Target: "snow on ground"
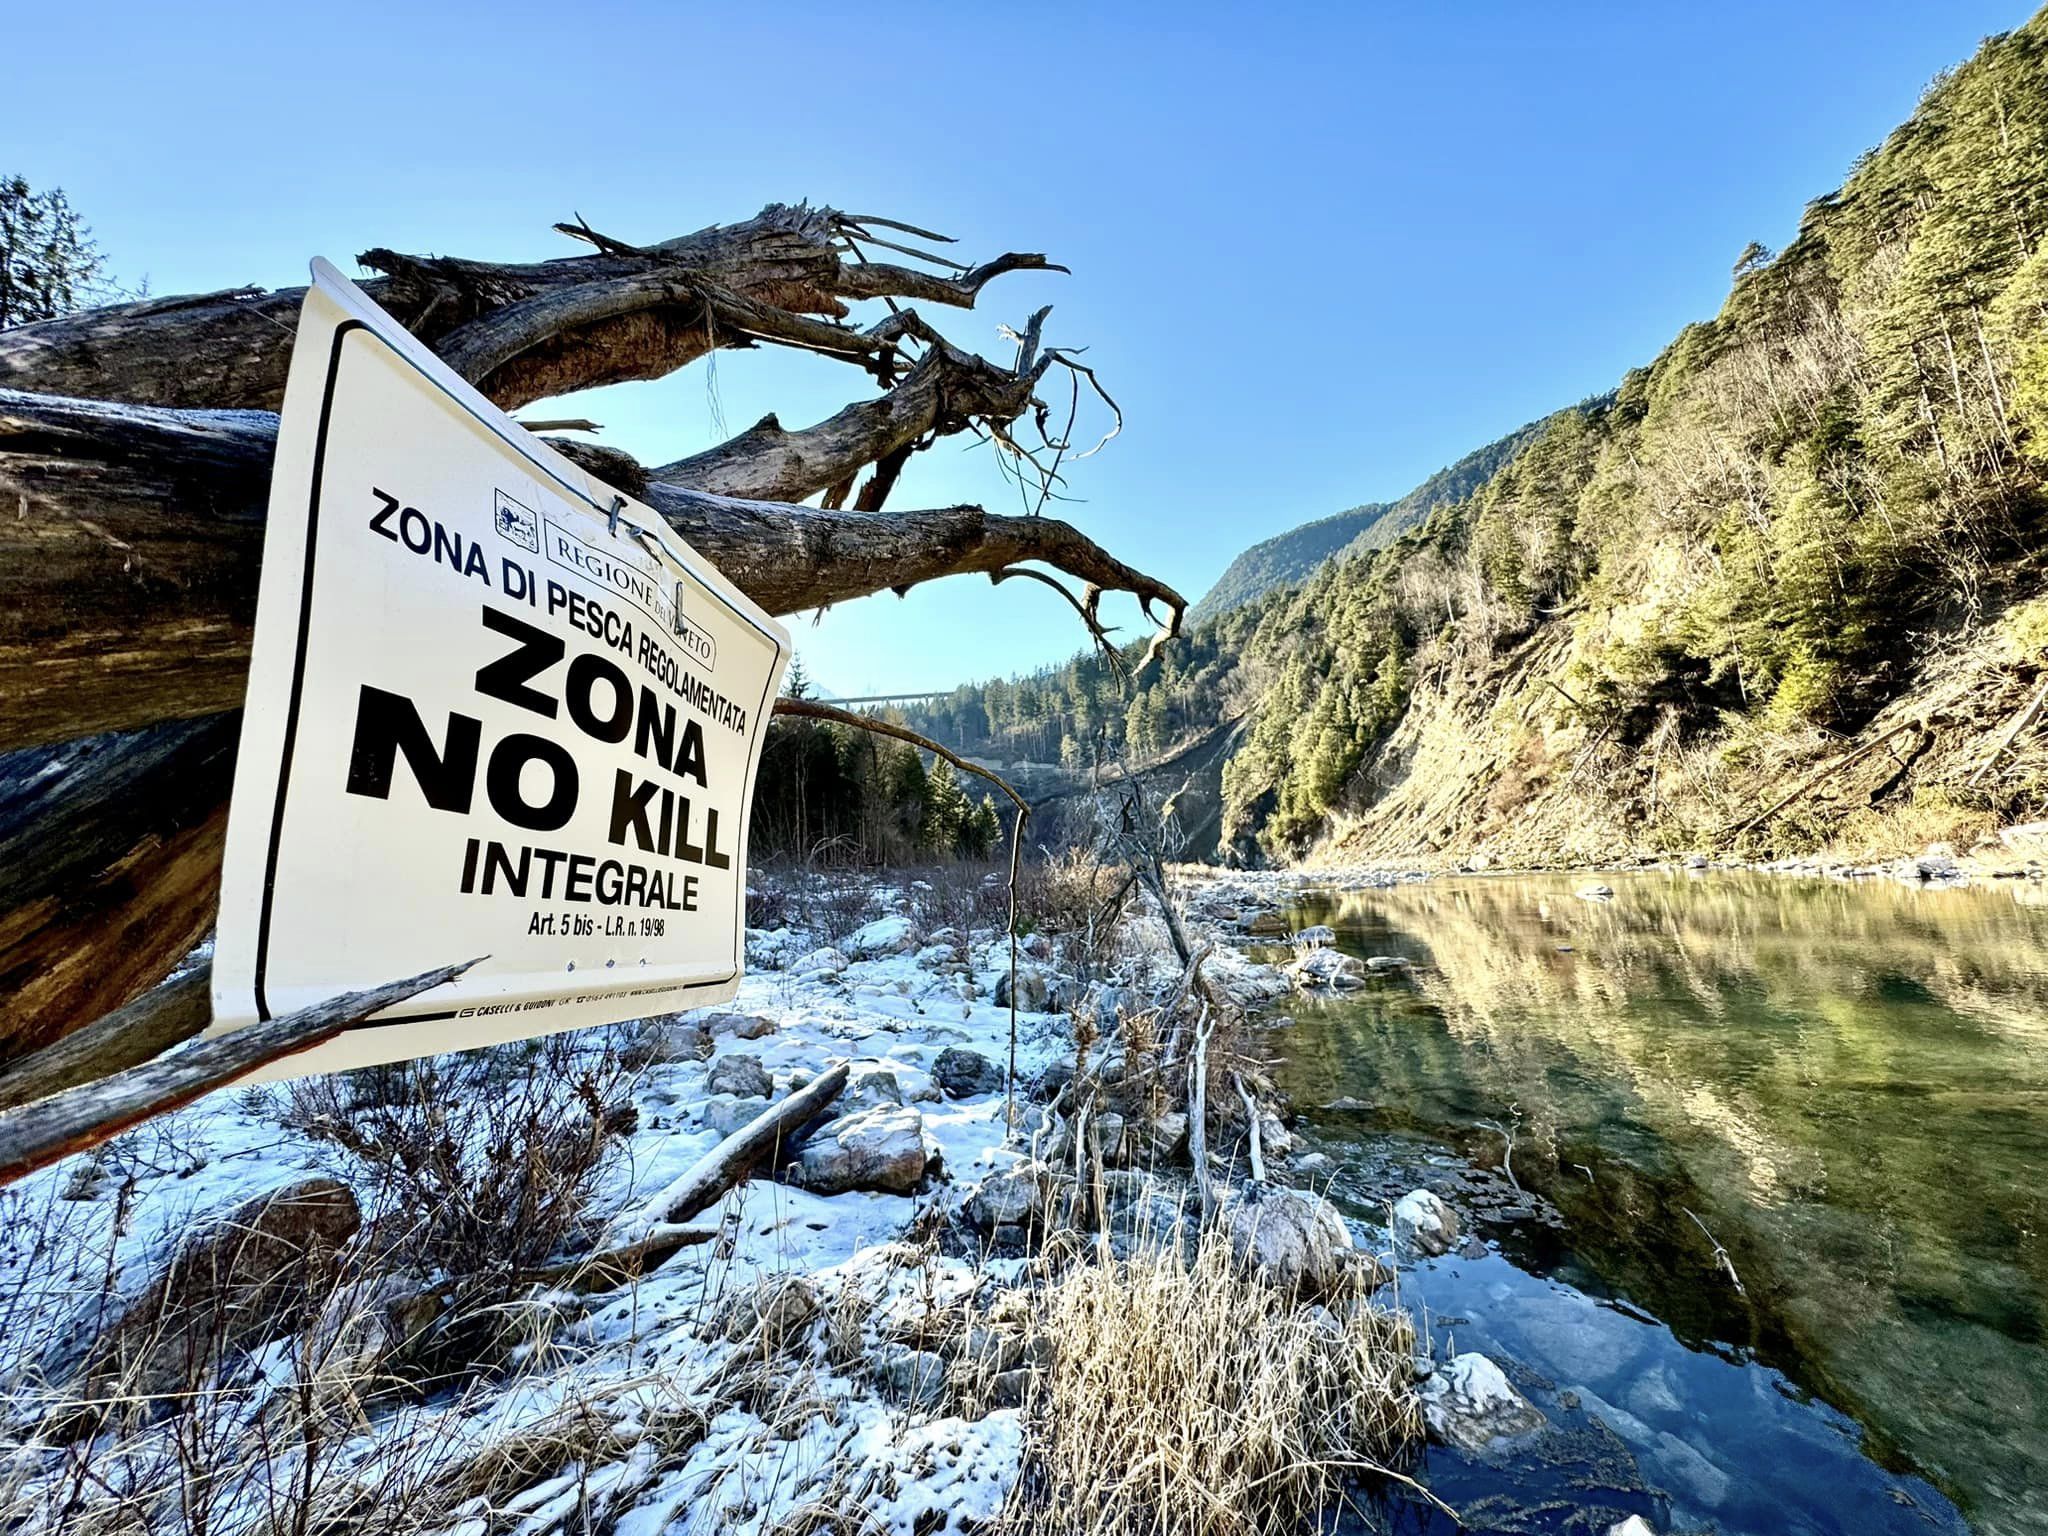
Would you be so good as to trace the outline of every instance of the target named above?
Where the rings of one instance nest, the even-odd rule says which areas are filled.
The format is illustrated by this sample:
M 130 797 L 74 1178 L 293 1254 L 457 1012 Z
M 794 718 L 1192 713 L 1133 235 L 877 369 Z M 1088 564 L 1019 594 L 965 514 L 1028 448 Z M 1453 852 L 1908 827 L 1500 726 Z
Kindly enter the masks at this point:
M 505 1502 L 471 1501 L 433 1528 L 464 1536 L 510 1529 L 548 1531 L 564 1511 L 608 1503 L 620 1536 L 675 1532 L 764 1532 L 811 1500 L 864 1508 L 882 1528 L 907 1534 L 928 1510 L 944 1510 L 955 1530 L 998 1513 L 1017 1477 L 1023 1435 L 1016 1410 L 999 1409 L 973 1422 L 885 1402 L 857 1361 L 826 1361 L 822 1319 L 784 1365 L 809 1407 L 754 1402 L 723 1387 L 753 1361 L 709 1324 L 723 1301 L 775 1277 L 806 1276 L 826 1309 L 855 1291 L 883 1322 L 892 1307 L 936 1308 L 1014 1277 L 1015 1264 L 992 1259 L 973 1266 L 899 1241 L 930 1202 L 957 1209 L 977 1180 L 1022 1155 L 1005 1143 L 1003 1094 L 946 1099 L 932 1075 L 940 1051 L 957 1046 L 1008 1063 L 1012 1015 L 992 1001 L 1010 949 L 996 934 L 920 934 L 897 891 L 877 894 L 878 916 L 830 947 L 823 935 L 785 929 L 748 932 L 751 971 L 733 1002 L 680 1020 L 737 1012 L 774 1021 L 757 1039 L 716 1033 L 714 1058 L 648 1066 L 633 1089 L 639 1122 L 601 1180 L 594 1209 L 625 1212 L 679 1175 L 722 1138 L 707 1121 L 707 1076 L 719 1056 L 757 1055 L 780 1096 L 838 1062 L 894 1073 L 943 1169 L 917 1196 L 856 1192 L 825 1197 L 759 1177 L 690 1223 L 720 1228 L 720 1240 L 685 1249 L 627 1290 L 563 1301 L 562 1323 L 522 1376 L 460 1401 L 394 1409 L 351 1442 L 341 1462 L 367 1468 L 392 1436 L 436 1436 L 451 1455 L 543 1427 L 573 1408 L 604 1413 L 627 1426 L 695 1401 L 717 1408 L 700 1440 L 662 1450 L 654 1434 L 607 1466 L 567 1465 Z M 341 1172 L 329 1150 L 279 1125 L 282 1085 L 219 1093 L 126 1139 L 109 1155 L 71 1159 L 0 1194 L 0 1419 L 12 1384 L 4 1372 L 97 1291 L 108 1272 L 141 1276 L 192 1223 L 312 1172 Z M 1060 1015 L 1019 1014 L 1016 1052 L 1021 1081 L 1068 1048 Z

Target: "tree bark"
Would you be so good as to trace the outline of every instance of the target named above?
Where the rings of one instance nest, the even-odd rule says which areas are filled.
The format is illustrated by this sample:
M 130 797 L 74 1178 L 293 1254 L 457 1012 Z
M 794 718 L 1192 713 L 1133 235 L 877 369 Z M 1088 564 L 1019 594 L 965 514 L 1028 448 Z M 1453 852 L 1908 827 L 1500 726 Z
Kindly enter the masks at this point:
M 237 708 L 244 691 L 277 418 L 267 413 L 172 411 L 0 392 L 0 508 L 0 599 L 0 751 Z M 1184 603 L 1174 590 L 1117 560 L 1069 524 L 1053 518 L 993 515 L 974 505 L 880 514 L 741 499 L 646 475 L 626 454 L 577 448 L 576 457 L 652 505 L 684 539 L 766 610 L 784 615 L 958 573 L 989 573 L 1035 559 L 1099 588 L 1127 591 L 1176 613 Z M 731 480 L 748 476 L 730 455 L 718 467 Z
M 154 988 L 132 1002 L 9 1066 L 0 1066 L 0 1113 L 50 1095 L 134 1067 L 203 1032 L 212 1020 L 210 997 L 211 965 L 201 965 Z
M 228 796 L 240 719 L 239 711 L 0 757 L 0 1066 L 137 997 L 158 981 L 214 926 Z
M 363 285 L 372 298 L 446 358 L 484 366 L 469 378 L 507 410 L 578 389 L 663 376 L 720 348 L 745 348 L 769 339 L 888 369 L 896 345 L 840 324 L 849 300 L 896 297 L 969 308 L 986 282 L 1008 271 L 1057 268 L 1040 255 L 1013 252 L 956 277 L 840 258 L 848 240 L 872 240 L 866 225 L 884 222 L 799 204 L 771 205 L 754 217 L 643 248 L 567 226 L 557 228 L 600 246 L 597 254 L 526 264 L 409 256 L 378 248 L 361 254 L 360 264 L 387 275 Z M 109 307 L 0 332 L 0 387 L 149 405 L 278 409 L 304 287 L 266 292 L 244 288 Z

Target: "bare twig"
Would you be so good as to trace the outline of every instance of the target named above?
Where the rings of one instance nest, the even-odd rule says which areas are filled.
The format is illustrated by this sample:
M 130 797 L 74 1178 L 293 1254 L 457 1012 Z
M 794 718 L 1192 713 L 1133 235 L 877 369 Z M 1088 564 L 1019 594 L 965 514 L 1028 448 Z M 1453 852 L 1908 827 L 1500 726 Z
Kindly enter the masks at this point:
M 1714 1259 L 1725 1271 L 1738 1293 L 1746 1295 L 1745 1289 L 1727 1251 L 1713 1235 L 1699 1216 L 1688 1208 L 1681 1207 L 1712 1245 Z

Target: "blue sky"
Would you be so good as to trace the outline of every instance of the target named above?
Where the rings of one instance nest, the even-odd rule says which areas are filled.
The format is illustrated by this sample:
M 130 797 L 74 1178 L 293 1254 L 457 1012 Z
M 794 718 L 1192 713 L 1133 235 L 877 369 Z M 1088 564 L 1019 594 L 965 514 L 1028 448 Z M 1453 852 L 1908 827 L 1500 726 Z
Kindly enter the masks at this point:
M 314 253 L 344 265 L 369 245 L 519 260 L 572 252 L 548 226 L 575 213 L 627 240 L 652 241 L 802 197 L 946 230 L 971 260 L 1009 248 L 1046 251 L 1075 275 L 1017 274 L 990 288 L 976 312 L 934 311 L 954 340 L 1003 357 L 994 327 L 1052 302 L 1051 339 L 1084 346 L 1129 416 L 1123 437 L 1076 469 L 1069 518 L 1195 599 L 1242 547 L 1298 522 L 1401 493 L 1439 466 L 1528 419 L 1605 387 L 1722 299 L 1733 259 L 1750 238 L 1781 244 L 1804 206 L 1910 111 L 1929 78 L 2029 14 L 2017 3 L 1569 4 L 1033 7 L 608 4 L 169 7 L 118 2 L 36 9 L 15 23 L 0 167 L 70 191 L 122 276 L 163 293 L 300 282 Z M 1062 659 L 1080 643 L 1071 614 L 1043 587 L 969 577 L 847 605 L 796 630 L 807 666 L 833 692 L 864 693 L 945 684 Z M 702 446 L 774 409 L 791 426 L 820 418 L 859 392 L 860 375 L 822 359 L 728 353 L 667 380 L 574 399 L 559 413 L 594 415 L 609 441 L 657 462 Z M 898 506 L 1015 500 L 985 450 L 951 441 L 917 459 L 893 498 Z

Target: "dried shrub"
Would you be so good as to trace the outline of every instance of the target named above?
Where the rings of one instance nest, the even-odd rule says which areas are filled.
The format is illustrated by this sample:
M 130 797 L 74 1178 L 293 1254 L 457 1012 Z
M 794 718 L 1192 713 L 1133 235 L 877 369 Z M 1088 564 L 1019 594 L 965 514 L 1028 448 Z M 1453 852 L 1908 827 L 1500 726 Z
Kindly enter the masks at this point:
M 289 1126 L 330 1149 L 338 1171 L 364 1193 L 369 1217 L 363 1243 L 388 1266 L 432 1279 L 446 1288 L 442 1346 L 433 1351 L 443 1368 L 481 1363 L 508 1328 L 529 1323 L 514 1305 L 552 1259 L 581 1250 L 597 1179 L 618 1140 L 634 1128 L 631 1081 L 608 1031 L 548 1036 L 493 1048 L 300 1081 L 290 1091 L 284 1118 Z
M 1029 1432 L 1027 1473 L 1011 1515 L 1015 1529 L 1089 1536 L 1253 1536 L 1293 1531 L 1328 1506 L 1348 1477 L 1374 1469 L 1390 1473 L 1420 1440 L 1420 1415 L 1410 1388 L 1414 1333 L 1407 1316 L 1360 1302 L 1339 1311 L 1296 1307 L 1233 1262 L 1227 1237 L 1209 1229 L 1189 1256 L 1178 1243 L 1146 1241 L 1126 1261 L 1077 1267 L 1047 1288 L 1038 1320 L 1050 1359 L 1027 1401 Z

